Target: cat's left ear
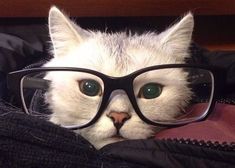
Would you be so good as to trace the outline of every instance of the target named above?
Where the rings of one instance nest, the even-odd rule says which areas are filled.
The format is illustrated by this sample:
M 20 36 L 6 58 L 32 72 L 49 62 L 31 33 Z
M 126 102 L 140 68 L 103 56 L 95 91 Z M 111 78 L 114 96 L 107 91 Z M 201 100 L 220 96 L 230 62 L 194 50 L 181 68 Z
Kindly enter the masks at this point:
M 177 61 L 178 61 L 182 62 L 187 56 L 187 52 L 191 42 L 192 34 L 194 25 L 194 21 L 192 13 L 189 13 L 183 17 L 180 21 L 169 28 L 163 32 L 159 34 L 160 43 L 161 47 L 162 48 L 167 52 L 171 54 L 175 55 Z
M 88 35 L 89 37 L 89 33 L 77 25 L 71 20 L 69 18 L 67 15 L 60 11 L 57 7 L 53 6 L 50 10 L 48 19 L 49 31 L 53 47 L 54 56 L 56 57 L 60 57 L 66 55 L 67 52 L 74 47 L 75 47 L 81 43 Z

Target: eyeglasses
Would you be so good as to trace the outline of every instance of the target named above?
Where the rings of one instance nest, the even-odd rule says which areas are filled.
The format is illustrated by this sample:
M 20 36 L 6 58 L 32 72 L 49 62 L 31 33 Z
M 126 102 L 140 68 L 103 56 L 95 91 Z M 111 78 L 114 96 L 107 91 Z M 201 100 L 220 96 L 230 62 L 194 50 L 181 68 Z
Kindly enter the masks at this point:
M 108 105 L 112 100 L 112 95 L 115 91 L 122 90 L 127 97 L 135 112 L 141 120 L 148 124 L 159 126 L 175 126 L 201 120 L 207 117 L 214 105 L 216 92 L 219 91 L 219 86 L 224 80 L 224 71 L 220 69 L 210 68 L 203 66 L 183 64 L 168 64 L 166 65 L 159 65 L 145 68 L 134 72 L 126 76 L 120 77 L 112 77 L 90 69 L 64 67 L 62 68 L 53 67 L 49 68 L 36 68 L 28 69 L 12 72 L 8 74 L 8 87 L 20 96 L 24 110 L 28 115 L 43 116 L 50 116 L 52 109 L 60 111 L 64 111 L 63 115 L 66 115 L 66 111 L 73 111 L 76 120 L 72 123 L 68 121 L 61 125 L 71 129 L 79 129 L 87 127 L 95 123 L 101 117 Z M 67 114 L 72 116 L 72 113 Z

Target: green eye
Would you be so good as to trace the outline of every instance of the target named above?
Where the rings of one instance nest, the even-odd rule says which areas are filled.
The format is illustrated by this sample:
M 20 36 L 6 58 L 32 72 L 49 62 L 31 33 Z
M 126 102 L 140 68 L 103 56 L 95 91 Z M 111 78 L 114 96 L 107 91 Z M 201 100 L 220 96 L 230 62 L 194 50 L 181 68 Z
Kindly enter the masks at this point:
M 142 87 L 140 90 L 139 95 L 140 98 L 151 99 L 152 99 L 156 98 L 160 96 L 162 91 L 162 85 L 155 83 L 150 83 L 146 84 L 143 86 Z
M 84 94 L 88 96 L 97 96 L 97 95 L 101 94 L 101 87 L 100 85 L 97 81 L 89 79 L 87 80 L 83 80 L 79 82 L 80 91 Z

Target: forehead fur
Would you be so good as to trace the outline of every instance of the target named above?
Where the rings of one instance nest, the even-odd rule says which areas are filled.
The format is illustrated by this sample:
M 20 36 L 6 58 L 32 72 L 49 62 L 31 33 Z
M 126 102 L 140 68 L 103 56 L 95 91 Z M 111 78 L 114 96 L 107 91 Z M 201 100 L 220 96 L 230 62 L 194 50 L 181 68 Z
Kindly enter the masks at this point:
M 163 64 L 180 63 L 176 61 L 177 56 L 172 54 L 168 52 L 162 48 L 157 33 L 147 33 L 139 35 L 135 34 L 128 34 L 125 32 L 109 34 L 105 33 L 97 32 L 93 32 L 91 36 L 83 41 L 82 43 L 70 49 L 66 56 L 60 57 L 55 59 L 52 64 L 56 66 L 63 66 L 74 67 L 87 68 L 95 70 L 111 76 L 123 76 L 140 69 L 150 66 Z M 187 52 L 183 53 L 179 53 L 186 56 Z

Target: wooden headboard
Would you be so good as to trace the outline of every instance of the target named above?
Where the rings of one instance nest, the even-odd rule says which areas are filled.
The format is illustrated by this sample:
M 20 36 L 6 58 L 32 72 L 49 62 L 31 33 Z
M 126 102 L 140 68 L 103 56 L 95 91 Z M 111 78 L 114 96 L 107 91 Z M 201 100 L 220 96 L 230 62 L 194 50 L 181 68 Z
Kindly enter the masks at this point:
M 70 12 L 70 16 L 87 17 L 95 17 L 128 16 L 160 16 L 179 15 L 186 12 L 190 10 L 199 15 L 235 15 L 235 0 L 35 0 L 2 0 L 0 3 L 1 8 L 0 13 L 0 17 L 43 17 L 47 16 L 48 10 L 52 5 L 56 5 Z
M 191 10 L 195 16 L 195 25 L 194 40 L 198 43 L 212 50 L 235 50 L 235 0 L 50 0 L 5 0 L 0 0 L 0 18 L 10 19 L 13 18 L 36 18 L 47 17 L 49 8 L 53 5 L 57 6 L 68 12 L 72 16 L 80 18 L 89 17 L 127 17 L 130 19 L 139 18 L 150 19 L 158 24 L 165 24 L 172 21 L 171 17 L 179 16 Z M 162 22 L 164 19 L 169 21 Z

